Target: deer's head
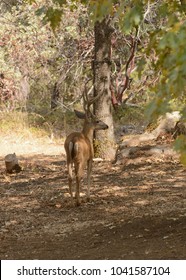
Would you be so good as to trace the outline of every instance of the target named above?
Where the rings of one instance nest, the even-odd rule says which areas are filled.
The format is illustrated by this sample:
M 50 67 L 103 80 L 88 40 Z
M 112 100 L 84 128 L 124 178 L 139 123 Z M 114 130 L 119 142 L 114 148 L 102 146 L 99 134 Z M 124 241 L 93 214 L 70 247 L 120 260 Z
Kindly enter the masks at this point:
M 86 127 L 89 127 L 89 129 L 98 130 L 103 130 L 108 129 L 108 125 L 103 122 L 104 121 L 99 120 L 96 116 L 91 113 L 92 114 L 89 114 L 75 110 L 74 111 L 77 117 L 84 120 L 85 122 Z

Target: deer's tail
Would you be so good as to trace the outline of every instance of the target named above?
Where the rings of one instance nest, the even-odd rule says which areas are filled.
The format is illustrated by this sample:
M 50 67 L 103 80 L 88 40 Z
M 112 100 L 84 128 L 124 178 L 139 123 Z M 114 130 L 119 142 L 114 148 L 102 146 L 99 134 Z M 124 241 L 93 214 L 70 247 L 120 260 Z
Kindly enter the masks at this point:
M 72 161 L 74 159 L 77 154 L 78 150 L 78 143 L 76 142 L 72 142 L 72 140 L 69 144 L 69 151 L 71 159 Z

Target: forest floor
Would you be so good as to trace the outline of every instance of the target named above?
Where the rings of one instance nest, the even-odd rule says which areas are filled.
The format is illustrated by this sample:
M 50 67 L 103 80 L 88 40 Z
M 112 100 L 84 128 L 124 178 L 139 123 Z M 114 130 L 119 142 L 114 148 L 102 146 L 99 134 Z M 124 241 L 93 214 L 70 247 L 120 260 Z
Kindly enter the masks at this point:
M 143 152 L 135 155 L 132 159 L 120 161 L 115 164 L 108 162 L 94 162 L 93 169 L 91 195 L 91 201 L 86 203 L 86 180 L 84 179 L 82 186 L 82 203 L 80 207 L 71 206 L 68 190 L 64 150 L 62 144 L 46 143 L 42 141 L 26 141 L 5 137 L 0 142 L 0 259 L 130 259 L 186 259 L 186 174 L 185 169 L 179 162 L 177 157 L 171 156 L 146 156 Z M 21 173 L 8 175 L 5 173 L 4 160 L 5 154 L 14 152 L 17 154 L 22 169 Z

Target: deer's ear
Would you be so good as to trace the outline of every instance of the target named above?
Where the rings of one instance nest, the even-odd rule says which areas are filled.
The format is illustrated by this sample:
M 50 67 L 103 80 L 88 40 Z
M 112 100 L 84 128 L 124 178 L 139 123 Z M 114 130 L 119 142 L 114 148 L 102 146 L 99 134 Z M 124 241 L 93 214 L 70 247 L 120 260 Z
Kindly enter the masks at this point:
M 74 111 L 77 117 L 81 119 L 85 119 L 86 117 L 85 113 L 75 110 Z

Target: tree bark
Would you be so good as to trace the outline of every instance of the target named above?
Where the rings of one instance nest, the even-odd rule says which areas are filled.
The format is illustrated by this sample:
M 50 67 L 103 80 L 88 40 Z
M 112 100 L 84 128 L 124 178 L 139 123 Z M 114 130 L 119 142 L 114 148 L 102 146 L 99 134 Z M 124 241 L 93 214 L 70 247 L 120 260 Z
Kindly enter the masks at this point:
M 94 113 L 97 117 L 105 122 L 109 127 L 109 129 L 104 131 L 95 131 L 95 155 L 103 158 L 107 160 L 113 160 L 115 157 L 116 148 L 115 141 L 113 120 L 112 111 L 112 107 L 110 85 L 111 57 L 111 37 L 113 32 L 113 28 L 111 26 L 109 17 L 105 17 L 101 22 L 96 22 L 94 30 L 95 34 L 95 54 L 93 67 L 94 77 L 94 96 L 100 95 L 100 97 L 94 105 Z
M 19 98 L 23 103 L 25 106 L 26 108 L 26 104 L 29 97 L 30 91 L 29 77 L 27 73 L 26 75 L 23 76 L 20 82 L 20 91 Z

